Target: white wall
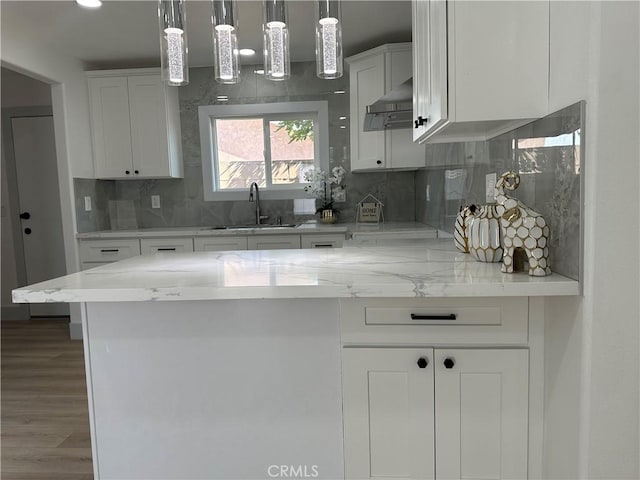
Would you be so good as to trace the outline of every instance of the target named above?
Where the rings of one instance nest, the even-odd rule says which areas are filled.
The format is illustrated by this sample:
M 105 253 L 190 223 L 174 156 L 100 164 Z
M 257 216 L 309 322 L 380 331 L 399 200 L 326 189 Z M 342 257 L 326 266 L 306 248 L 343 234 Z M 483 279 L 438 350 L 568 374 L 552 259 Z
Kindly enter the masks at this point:
M 49 106 L 52 104 L 51 95 L 51 88 L 49 84 L 40 81 L 7 69 L 2 68 L 0 76 L 1 88 L 1 94 L 0 107 L 5 108 L 36 106 Z
M 52 49 L 37 31 L 26 25 L 16 9 L 2 9 L 1 50 L 2 65 L 19 72 L 52 84 L 52 100 L 61 202 L 66 260 L 68 273 L 79 271 L 79 260 L 75 235 L 76 231 L 75 210 L 73 191 L 73 177 L 93 177 L 92 151 L 89 124 L 89 105 L 87 84 L 81 63 Z M 81 320 L 80 306 L 76 305 L 71 308 L 71 321 L 77 326 Z M 72 327 L 72 332 L 79 330 Z
M 572 60 L 574 93 L 586 99 L 585 224 L 584 297 L 577 299 L 550 299 L 546 300 L 545 464 L 545 478 L 571 478 L 640 479 L 639 453 L 640 389 L 640 264 L 639 179 L 640 132 L 639 33 L 640 4 L 636 2 L 605 2 L 576 2 L 571 8 L 576 9 L 576 15 L 565 15 L 564 36 L 574 39 L 564 44 L 567 52 L 580 57 Z M 576 50 L 576 35 L 582 48 Z

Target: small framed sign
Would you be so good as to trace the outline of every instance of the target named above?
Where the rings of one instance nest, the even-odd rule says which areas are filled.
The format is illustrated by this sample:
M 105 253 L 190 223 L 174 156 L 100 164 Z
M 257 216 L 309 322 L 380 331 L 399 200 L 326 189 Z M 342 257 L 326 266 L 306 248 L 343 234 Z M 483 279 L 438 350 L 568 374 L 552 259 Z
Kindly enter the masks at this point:
M 370 194 L 369 194 L 357 204 L 357 223 L 372 223 L 379 224 L 380 220 L 384 221 L 382 209 L 384 205 L 377 198 Z

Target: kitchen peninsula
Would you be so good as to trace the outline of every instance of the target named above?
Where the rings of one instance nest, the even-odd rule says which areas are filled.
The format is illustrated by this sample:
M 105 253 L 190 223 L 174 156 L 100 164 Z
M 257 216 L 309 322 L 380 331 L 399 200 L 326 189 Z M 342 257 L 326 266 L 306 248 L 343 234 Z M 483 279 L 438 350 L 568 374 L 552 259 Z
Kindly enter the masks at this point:
M 542 454 L 542 302 L 536 297 L 580 294 L 579 282 L 555 274 L 545 278 L 503 274 L 498 264 L 482 264 L 455 250 L 449 240 L 405 241 L 389 247 L 351 247 L 340 249 L 175 253 L 136 257 L 13 291 L 14 302 L 86 302 L 87 315 L 83 326 L 95 478 L 240 479 L 282 478 L 283 465 L 325 479 L 378 477 L 447 478 L 476 473 L 494 478 L 522 478 L 539 476 Z

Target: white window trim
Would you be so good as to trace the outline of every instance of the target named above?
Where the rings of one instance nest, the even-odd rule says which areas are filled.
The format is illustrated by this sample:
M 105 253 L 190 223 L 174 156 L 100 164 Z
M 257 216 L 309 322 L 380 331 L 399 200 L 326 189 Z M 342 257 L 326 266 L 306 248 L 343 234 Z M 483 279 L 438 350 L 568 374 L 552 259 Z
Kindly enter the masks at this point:
M 288 102 L 236 105 L 216 105 L 202 106 L 198 108 L 200 132 L 203 181 L 203 193 L 205 201 L 233 200 L 248 200 L 248 189 L 217 190 L 217 179 L 213 168 L 215 141 L 213 134 L 212 121 L 219 118 L 243 117 L 310 113 L 317 117 L 317 127 L 314 131 L 314 146 L 319 168 L 328 171 L 329 161 L 329 144 L 328 101 L 310 101 L 308 102 Z M 264 188 L 260 190 L 260 199 L 281 199 L 310 198 L 304 190 L 305 185 L 298 184 L 293 187 L 281 186 L 272 189 Z

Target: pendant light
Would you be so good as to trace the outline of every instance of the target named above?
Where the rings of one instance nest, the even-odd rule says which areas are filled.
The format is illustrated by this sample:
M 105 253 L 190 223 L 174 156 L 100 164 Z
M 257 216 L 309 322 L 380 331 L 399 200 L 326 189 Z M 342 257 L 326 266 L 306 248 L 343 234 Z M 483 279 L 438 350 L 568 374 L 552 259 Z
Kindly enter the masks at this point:
M 227 84 L 234 84 L 238 82 L 240 73 L 238 58 L 237 27 L 237 7 L 236 0 L 213 0 L 213 14 L 212 18 L 213 24 L 214 69 L 215 76 L 215 80 L 220 83 Z
M 316 55 L 317 77 L 324 79 L 334 79 L 342 77 L 343 73 L 342 34 L 341 7 L 340 0 L 315 0 L 316 40 Z
M 186 27 L 186 12 L 184 0 L 159 0 L 158 9 L 159 24 L 160 30 L 161 58 L 162 80 L 172 86 L 183 86 L 189 84 L 188 57 L 188 53 Z
M 289 37 L 287 11 L 287 6 L 284 0 L 263 0 L 263 8 L 264 20 L 263 24 L 264 42 L 264 63 L 265 77 L 269 79 L 278 81 L 290 78 Z

